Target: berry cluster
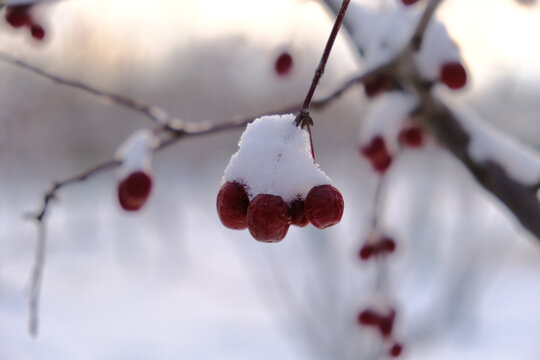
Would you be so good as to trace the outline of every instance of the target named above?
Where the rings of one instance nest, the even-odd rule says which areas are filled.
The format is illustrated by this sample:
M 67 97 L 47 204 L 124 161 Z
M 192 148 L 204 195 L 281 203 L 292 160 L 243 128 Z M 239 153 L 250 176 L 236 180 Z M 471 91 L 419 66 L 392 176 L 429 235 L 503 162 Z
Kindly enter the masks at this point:
M 384 340 L 392 343 L 388 351 L 390 356 L 395 357 L 399 357 L 403 350 L 403 345 L 400 343 L 392 339 L 394 324 L 396 313 L 395 309 L 391 308 L 385 313 L 376 310 L 372 308 L 367 308 L 358 314 L 357 320 L 358 324 L 368 327 L 372 327 L 376 329 Z
M 232 156 L 231 160 L 225 171 L 223 184 L 217 195 L 217 212 L 224 226 L 239 230 L 248 228 L 251 235 L 257 240 L 265 242 L 278 242 L 286 236 L 290 225 L 303 227 L 310 223 L 321 230 L 336 224 L 341 220 L 344 208 L 343 197 L 313 160 L 309 147 L 309 140 L 305 132 L 293 124 L 294 115 L 285 116 L 266 116 L 258 119 L 248 126 L 241 138 L 238 152 Z
M 137 211 L 145 204 L 150 194 L 152 186 L 151 157 L 156 144 L 155 136 L 149 130 L 140 130 L 131 135 L 119 148 L 116 154 L 116 158 L 121 162 L 118 172 L 118 179 L 119 177 L 117 192 L 119 202 L 122 208 L 127 211 Z
M 24 27 L 28 28 L 32 37 L 37 40 L 43 40 L 46 34 L 44 29 L 40 23 L 35 19 L 31 11 L 33 6 L 32 4 L 26 4 L 24 5 L 11 5 L 6 7 L 5 14 L 5 20 L 14 28 L 20 28 Z
M 393 155 L 399 147 L 420 148 L 425 144 L 424 132 L 417 120 L 411 114 L 414 110 L 416 102 L 415 98 L 399 91 L 394 91 L 387 93 L 375 100 L 362 123 L 359 152 L 368 159 L 375 171 L 380 174 L 384 174 L 389 168 L 393 161 Z
M 369 242 L 363 245 L 359 252 L 359 257 L 363 260 L 367 260 L 375 256 L 376 257 L 381 255 L 393 253 L 396 249 L 396 245 L 395 241 L 391 238 L 386 236 L 378 239 L 374 242 Z
M 352 2 L 348 13 L 354 21 L 352 32 L 353 39 L 363 52 L 367 69 L 374 69 L 395 59 L 407 45 L 410 40 L 410 35 L 418 23 L 421 13 L 414 5 L 419 0 L 399 0 L 395 3 L 388 5 L 386 11 L 381 12 L 359 2 Z M 429 23 L 423 37 L 420 49 L 412 54 L 414 63 L 420 77 L 428 83 L 441 83 L 454 91 L 463 88 L 467 82 L 467 73 L 458 47 L 447 31 L 443 23 L 434 18 Z M 369 78 L 364 84 L 364 90 L 367 97 L 371 98 L 385 92 L 397 89 L 399 79 L 395 78 L 390 74 L 381 73 Z
M 225 226 L 232 229 L 240 230 L 248 228 L 252 236 L 257 240 L 265 242 L 278 242 L 286 236 L 290 225 L 303 227 L 310 223 L 321 229 L 337 224 L 341 219 L 344 208 L 343 198 L 338 190 L 331 185 L 320 185 L 311 189 L 304 200 L 299 197 L 288 203 L 280 196 L 268 194 L 259 194 L 250 201 L 244 185 L 237 182 L 226 182 L 221 188 L 217 196 L 217 209 L 220 219 Z

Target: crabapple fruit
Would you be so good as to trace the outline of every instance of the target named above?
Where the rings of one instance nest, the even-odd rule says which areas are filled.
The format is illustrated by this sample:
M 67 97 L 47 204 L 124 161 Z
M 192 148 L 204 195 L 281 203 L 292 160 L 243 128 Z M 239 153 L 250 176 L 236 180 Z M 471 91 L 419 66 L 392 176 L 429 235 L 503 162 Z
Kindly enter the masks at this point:
M 357 319 L 358 323 L 362 325 L 369 326 L 377 325 L 379 322 L 380 317 L 379 316 L 376 312 L 370 309 L 366 309 L 360 313 L 359 314 Z
M 17 28 L 30 25 L 32 21 L 32 17 L 29 13 L 31 6 L 29 5 L 17 5 L 13 6 L 6 6 L 5 19 L 12 27 Z
M 398 137 L 400 142 L 405 146 L 415 148 L 419 148 L 423 146 L 424 142 L 424 136 L 422 128 L 418 126 L 409 126 L 402 129 L 401 130 Z
M 148 173 L 141 171 L 137 171 L 132 173 L 123 180 L 120 183 L 118 187 L 118 197 L 120 204 L 125 211 L 135 211 L 140 209 L 146 201 L 150 193 L 152 185 L 152 179 Z
M 451 89 L 454 90 L 460 89 L 464 87 L 467 81 L 467 74 L 465 69 L 461 63 L 457 62 L 451 62 L 443 65 L 440 70 L 440 78 L 443 83 Z
M 371 258 L 371 256 L 375 255 L 376 253 L 374 246 L 370 244 L 367 244 L 363 245 L 359 252 L 359 257 L 363 260 L 367 260 Z
M 281 197 L 269 194 L 258 194 L 250 203 L 247 212 L 247 225 L 250 233 L 256 240 L 264 242 L 280 242 L 286 235 L 291 222 L 288 211 L 289 207 Z
M 300 198 L 295 198 L 289 205 L 289 214 L 291 218 L 291 224 L 296 226 L 303 227 L 310 223 L 306 216 L 305 212 L 304 201 Z
M 392 162 L 392 158 L 387 149 L 384 140 L 381 136 L 375 136 L 369 144 L 361 148 L 361 152 L 369 159 L 374 169 L 381 174 L 385 173 L 390 166 Z
M 31 34 L 34 39 L 39 40 L 43 40 L 43 39 L 45 36 L 45 31 L 43 27 L 41 25 L 37 24 L 33 24 L 30 28 Z
M 305 200 L 305 213 L 308 220 L 316 227 L 320 229 L 323 229 L 336 224 L 339 223 L 342 217 L 344 209 L 344 201 L 342 196 L 338 189 L 331 185 L 327 184 L 313 187 L 308 193 Z
M 393 345 L 390 349 L 389 353 L 391 357 L 399 357 L 401 354 L 403 350 L 403 345 L 400 343 L 397 342 L 393 344 Z
M 217 197 L 217 209 L 220 220 L 227 228 L 239 230 L 247 228 L 247 223 L 246 219 L 249 200 L 247 193 L 244 186 L 237 182 L 226 182 L 219 191 Z
M 291 72 L 293 65 L 293 59 L 292 55 L 288 52 L 284 50 L 277 58 L 274 65 L 275 70 L 277 74 L 281 76 L 285 76 L 289 74 Z

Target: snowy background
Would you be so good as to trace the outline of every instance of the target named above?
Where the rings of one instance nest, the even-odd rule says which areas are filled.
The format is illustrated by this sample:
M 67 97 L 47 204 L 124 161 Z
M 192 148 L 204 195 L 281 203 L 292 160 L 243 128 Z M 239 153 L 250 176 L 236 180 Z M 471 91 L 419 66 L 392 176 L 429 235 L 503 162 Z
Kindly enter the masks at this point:
M 351 92 L 323 112 L 315 114 L 314 135 L 318 161 L 345 197 L 345 213 L 341 224 L 325 231 L 293 228 L 280 245 L 256 243 L 247 233 L 224 229 L 215 212 L 215 199 L 225 167 L 236 149 L 240 130 L 182 141 L 154 158 L 155 185 L 153 194 L 141 213 L 124 214 L 115 199 L 115 174 L 105 173 L 83 184 L 64 189 L 51 211 L 48 226 L 48 248 L 42 295 L 40 336 L 33 340 L 27 333 L 27 294 L 36 230 L 22 215 L 37 208 L 43 193 L 53 180 L 62 179 L 112 157 L 118 145 L 134 130 L 152 125 L 144 118 L 80 92 L 54 84 L 9 65 L 0 64 L 0 360 L 68 359 L 359 359 L 370 354 L 373 335 L 355 325 L 356 312 L 370 300 L 374 267 L 358 261 L 355 255 L 366 233 L 375 179 L 368 163 L 356 153 L 357 128 L 367 103 L 360 90 Z M 51 32 L 46 44 L 34 44 L 25 33 L 0 25 L 0 49 L 51 71 L 160 106 L 183 119 L 221 121 L 235 116 L 263 113 L 302 100 L 332 23 L 315 1 L 172 1 L 68 0 L 43 10 Z M 483 192 L 454 159 L 433 145 L 425 150 L 407 152 L 390 171 L 383 223 L 400 244 L 390 268 L 393 295 L 400 309 L 396 332 L 406 345 L 405 359 L 537 359 L 540 354 L 540 247 L 537 241 L 519 230 L 508 212 Z M 461 47 L 473 79 L 466 90 L 454 95 L 504 130 L 539 149 L 540 119 L 540 52 L 534 35 L 540 32 L 540 9 L 516 6 L 511 0 L 447 1 L 440 14 Z M 344 39 L 340 39 L 319 92 L 326 93 L 358 69 Z M 290 51 L 296 61 L 291 75 L 282 79 L 273 72 L 274 60 L 282 50 Z

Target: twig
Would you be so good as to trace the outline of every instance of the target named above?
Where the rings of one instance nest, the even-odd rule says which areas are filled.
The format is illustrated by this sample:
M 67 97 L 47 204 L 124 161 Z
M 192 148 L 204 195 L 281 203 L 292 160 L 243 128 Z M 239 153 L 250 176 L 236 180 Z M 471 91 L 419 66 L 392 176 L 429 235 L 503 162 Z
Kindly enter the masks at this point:
M 0 51 L 0 61 L 13 65 L 28 71 L 34 74 L 52 81 L 58 84 L 78 89 L 90 94 L 100 97 L 115 104 L 137 112 L 149 118 L 155 123 L 161 125 L 167 124 L 171 118 L 165 111 L 155 106 L 148 105 L 130 98 L 110 92 L 98 89 L 94 87 L 79 81 L 67 79 L 50 73 L 33 65 L 4 53 Z
M 310 126 L 313 125 L 313 121 L 309 113 L 309 108 L 313 98 L 316 89 L 323 74 L 334 43 L 337 36 L 350 1 L 351 0 L 344 0 L 336 17 L 336 19 L 330 35 L 327 41 L 324 51 L 311 83 L 310 87 L 298 114 L 295 120 L 295 125 L 306 129 L 309 135 L 310 145 L 313 159 L 315 162 L 315 156 L 312 135 Z
M 421 47 L 424 35 L 427 28 L 437 8 L 442 2 L 444 0 L 430 0 L 425 9 L 420 20 L 417 25 L 412 37 L 410 43 L 414 51 L 418 51 Z

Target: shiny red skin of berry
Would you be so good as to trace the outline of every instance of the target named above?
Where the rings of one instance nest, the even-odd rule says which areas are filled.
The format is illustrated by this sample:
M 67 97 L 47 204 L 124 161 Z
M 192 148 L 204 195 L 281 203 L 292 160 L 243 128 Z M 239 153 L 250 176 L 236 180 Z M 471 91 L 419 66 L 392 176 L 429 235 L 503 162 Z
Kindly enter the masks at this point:
M 378 324 L 380 320 L 380 316 L 374 311 L 370 309 L 366 309 L 359 314 L 357 320 L 360 325 L 369 326 L 374 326 Z
M 304 202 L 306 217 L 316 228 L 323 229 L 336 224 L 339 223 L 342 217 L 344 209 L 344 201 L 342 196 L 338 189 L 333 186 L 328 184 L 329 185 L 321 185 L 313 187 L 308 193 Z
M 416 3 L 419 0 L 402 0 L 402 2 L 403 4 L 409 6 L 407 5 L 412 5 Z
M 440 78 L 443 83 L 451 89 L 455 90 L 463 88 L 466 84 L 467 80 L 467 74 L 465 68 L 458 62 L 451 62 L 443 65 L 440 70 Z
M 424 134 L 422 129 L 418 126 L 408 126 L 410 127 L 403 128 L 400 132 L 399 137 L 399 141 L 405 146 L 415 148 L 419 148 L 423 146 L 424 142 Z
M 281 197 L 268 194 L 258 194 L 250 203 L 247 212 L 247 223 L 250 234 L 258 241 L 267 242 L 280 242 L 286 235 L 291 222 L 289 214 L 289 207 Z
M 275 70 L 278 75 L 283 76 L 288 75 L 291 71 L 293 67 L 293 62 L 294 64 L 293 58 L 291 54 L 287 52 L 282 52 L 277 58 L 274 66 Z
M 365 244 L 361 249 L 359 252 L 359 256 L 362 260 L 366 260 L 370 259 L 374 254 L 375 256 L 375 251 L 374 247 L 370 244 Z
M 32 37 L 35 39 L 40 41 L 44 39 L 45 35 L 45 31 L 43 27 L 37 24 L 33 24 L 30 29 Z
M 241 184 L 237 182 L 226 182 L 219 191 L 217 197 L 217 211 L 220 219 L 224 226 L 231 229 L 240 230 L 247 228 L 247 221 L 246 219 L 249 202 L 249 198 L 246 191 L 245 187 Z
M 388 169 L 392 163 L 392 158 L 387 149 L 384 140 L 381 136 L 375 136 L 368 145 L 360 149 L 360 150 L 370 161 L 374 169 L 381 174 L 385 173 Z
M 367 80 L 364 84 L 364 90 L 367 97 L 372 98 L 389 89 L 391 84 L 391 78 L 387 75 L 383 74 L 371 79 Z
M 391 357 L 399 357 L 401 354 L 403 350 L 403 345 L 399 343 L 395 343 L 390 349 L 389 353 Z
M 32 21 L 32 19 L 29 13 L 30 5 L 17 5 L 11 6 L 6 7 L 5 18 L 6 20 L 12 27 L 17 28 L 30 25 Z
M 301 227 L 304 227 L 309 224 L 309 220 L 307 218 L 305 213 L 304 202 L 301 198 L 298 198 L 289 203 L 289 215 L 291 219 L 291 224 Z
M 142 171 L 137 171 L 132 173 L 127 177 L 121 181 L 118 187 L 118 196 L 120 204 L 125 211 L 135 211 L 140 209 L 146 201 L 150 193 L 152 185 L 152 180 L 149 174 Z

